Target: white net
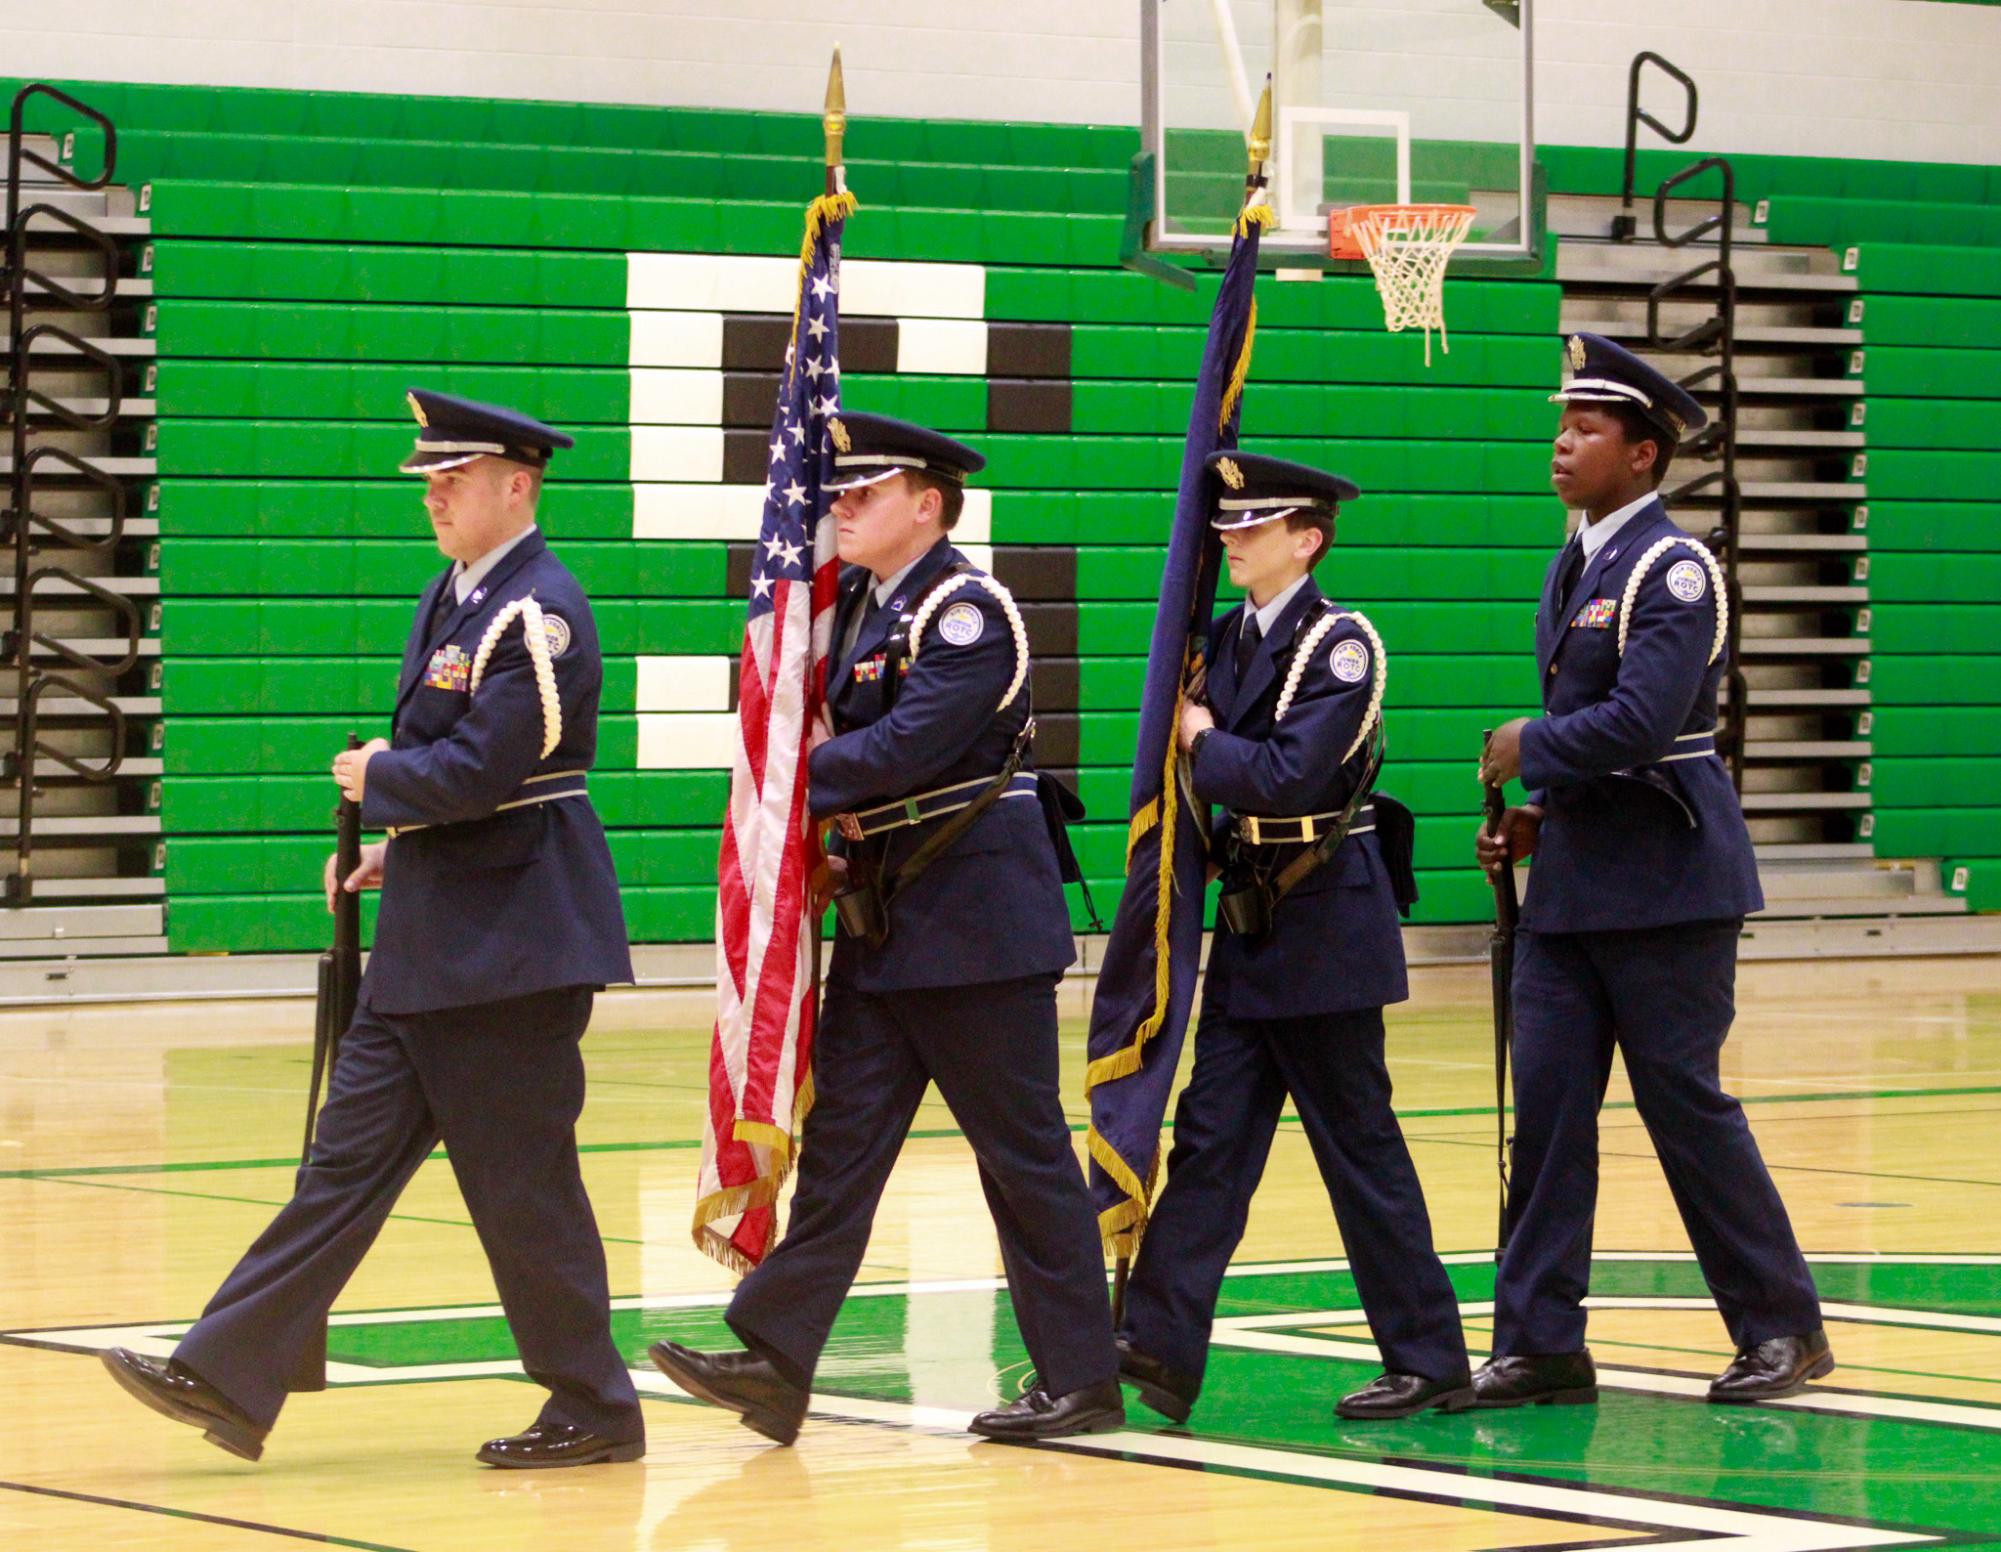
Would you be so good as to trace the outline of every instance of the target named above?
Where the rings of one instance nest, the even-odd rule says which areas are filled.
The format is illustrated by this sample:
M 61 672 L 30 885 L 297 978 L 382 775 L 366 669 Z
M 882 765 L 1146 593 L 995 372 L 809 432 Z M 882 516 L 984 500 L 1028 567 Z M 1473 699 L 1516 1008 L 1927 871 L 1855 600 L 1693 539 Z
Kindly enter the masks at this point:
M 1415 327 L 1425 330 L 1425 361 L 1429 366 L 1431 330 L 1438 330 L 1441 347 L 1449 352 L 1443 304 L 1443 286 L 1448 259 L 1468 234 L 1475 212 L 1473 207 L 1452 205 L 1383 205 L 1356 211 L 1349 230 L 1351 239 L 1371 265 L 1384 307 L 1386 329 L 1392 333 Z

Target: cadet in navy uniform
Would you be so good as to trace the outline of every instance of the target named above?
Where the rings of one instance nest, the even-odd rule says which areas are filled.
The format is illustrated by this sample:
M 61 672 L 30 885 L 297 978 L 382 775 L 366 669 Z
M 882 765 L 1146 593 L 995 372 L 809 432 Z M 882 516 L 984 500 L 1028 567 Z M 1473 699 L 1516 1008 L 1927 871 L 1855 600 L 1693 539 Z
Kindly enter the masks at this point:
M 1763 907 L 1751 841 L 1731 779 L 1714 746 L 1728 600 L 1716 561 L 1673 522 L 1656 492 L 1684 432 L 1704 425 L 1704 411 L 1681 387 L 1621 347 L 1591 334 L 1570 340 L 1571 381 L 1552 399 L 1565 405 L 1554 447 L 1553 486 L 1583 523 L 1549 568 L 1536 622 L 1544 715 L 1497 728 L 1481 764 L 1489 785 L 1520 775 L 1531 799 L 1478 836 L 1477 857 L 1489 871 L 1534 853 L 1514 962 L 1516 1110 L 1508 1245 L 1497 1275 L 1494 1358 L 1474 1376 L 1478 1406 L 1595 1399 L 1595 1372 L 1583 1339 L 1597 1179 L 1597 1118 L 1616 1045 L 1696 1255 L 1738 1352 L 1707 1392 L 1711 1402 L 1751 1402 L 1790 1394 L 1833 1368 L 1814 1284 L 1739 1103 L 1719 1087 L 1719 1054 L 1732 1022 L 1736 952 L 1742 917 Z
M 746 1425 L 783 1444 L 794 1440 L 806 1412 L 815 1365 L 864 1254 L 880 1196 L 925 1089 L 934 1080 L 971 1146 L 997 1230 L 1017 1321 L 1038 1382 L 1015 1403 L 975 1417 L 972 1430 L 996 1438 L 1047 1438 L 1123 1424 L 1100 1239 L 1058 1094 L 1056 982 L 1075 956 L 1055 841 L 1030 763 L 1026 636 L 1010 596 L 949 543 L 967 477 L 985 464 L 979 453 L 937 433 L 882 417 L 846 413 L 831 419 L 840 554 L 844 562 L 827 690 L 836 734 L 811 752 L 809 802 L 816 818 L 837 817 L 849 867 L 813 1057 L 815 1103 L 804 1124 L 796 1194 L 785 1237 L 737 1289 L 726 1318 L 748 1351 L 709 1355 L 666 1341 L 650 1348 L 657 1366 L 692 1394 L 738 1412 Z
M 1184 1422 L 1199 1392 L 1217 1297 L 1289 1095 L 1317 1159 L 1386 1373 L 1336 1404 L 1342 1418 L 1391 1418 L 1470 1402 L 1469 1363 L 1453 1290 L 1435 1250 L 1420 1184 L 1392 1109 L 1382 1008 L 1408 996 L 1399 909 L 1415 901 L 1409 811 L 1372 788 L 1380 759 L 1384 647 L 1366 618 L 1329 603 L 1311 575 L 1332 544 L 1339 504 L 1360 494 L 1348 480 L 1294 463 L 1233 451 L 1210 458 L 1229 576 L 1249 597 L 1209 629 L 1205 697 L 1184 706 L 1180 730 L 1197 799 L 1216 806 L 1222 893 L 1196 1033 L 1194 1067 L 1179 1100 L 1166 1182 L 1129 1283 L 1120 1338 L 1121 1375 L 1162 1415 Z
M 292 1199 L 259 1237 L 165 1364 L 118 1349 L 105 1357 L 114 1377 L 140 1399 L 241 1457 L 255 1460 L 330 1306 L 373 1241 L 409 1178 L 441 1139 L 490 1265 L 526 1373 L 552 1393 L 528 1431 L 486 1443 L 477 1458 L 500 1467 L 546 1467 L 638 1459 L 645 1431 L 630 1373 L 610 1339 L 606 1261 L 579 1169 L 574 1128 L 585 1094 L 580 1043 L 598 987 L 632 979 L 623 915 L 606 839 L 584 789 L 594 755 L 603 666 L 587 599 L 534 526 L 536 503 L 549 457 L 572 439 L 512 411 L 417 390 L 409 398 L 422 430 L 404 470 L 426 476 L 425 506 L 450 567 L 425 591 L 404 656 L 391 738 L 335 757 L 334 778 L 388 840 L 365 848 L 362 866 L 338 887 L 382 887 L 381 910 L 354 1021 L 344 1034 L 310 1156 Z M 325 879 L 330 906 L 337 883 L 330 858 Z

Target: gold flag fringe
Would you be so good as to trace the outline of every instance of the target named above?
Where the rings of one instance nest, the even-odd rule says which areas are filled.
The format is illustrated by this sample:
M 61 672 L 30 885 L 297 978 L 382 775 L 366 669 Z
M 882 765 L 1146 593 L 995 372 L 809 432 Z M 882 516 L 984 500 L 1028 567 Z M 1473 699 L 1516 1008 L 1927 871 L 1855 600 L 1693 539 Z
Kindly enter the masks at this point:
M 777 1157 L 770 1172 L 742 1185 L 715 1192 L 698 1200 L 691 1228 L 697 1248 L 738 1275 L 748 1275 L 760 1262 L 745 1255 L 729 1238 L 709 1227 L 719 1218 L 738 1216 L 757 1208 L 775 1205 L 797 1160 L 794 1139 L 814 1105 L 815 1091 L 810 1068 L 795 1092 L 793 1125 L 789 1132 L 769 1123 L 737 1121 L 732 1130 L 733 1140 L 772 1148 Z
M 826 225 L 830 222 L 847 219 L 858 206 L 857 197 L 844 189 L 838 194 L 817 196 L 807 207 L 800 256 L 800 274 L 796 291 L 791 336 L 796 339 L 800 312 L 815 245 Z M 787 382 L 789 386 L 797 367 L 796 361 L 789 363 Z
M 1162 830 L 1157 874 L 1155 1003 L 1151 1014 L 1138 1026 L 1131 1043 L 1086 1065 L 1086 1095 L 1100 1084 L 1128 1077 L 1141 1070 L 1145 1044 L 1158 1033 L 1169 1006 L 1171 983 L 1169 924 L 1175 896 L 1174 842 L 1181 799 L 1177 775 L 1179 718 L 1186 701 L 1186 681 L 1191 649 L 1184 648 L 1183 688 L 1177 695 L 1160 796 L 1132 817 L 1129 825 L 1127 864 L 1139 840 L 1157 826 Z M 1157 1139 L 1145 1183 L 1093 1127 L 1086 1134 L 1087 1150 L 1128 1199 L 1099 1214 L 1100 1234 L 1108 1250 L 1125 1258 L 1137 1253 L 1161 1159 Z M 1249 373 L 1256 326 L 1255 295 L 1248 310 L 1244 338 L 1220 404 L 1218 429 L 1226 427 L 1240 400 Z M 1238 218 L 1234 232 L 1239 239 L 1277 225 L 1275 210 L 1263 203 L 1247 206 Z
M 1250 369 L 1257 317 L 1256 297 L 1254 293 L 1248 311 L 1244 336 L 1238 355 L 1219 405 L 1218 432 L 1227 427 L 1240 402 Z M 1260 231 L 1274 227 L 1277 217 L 1270 206 L 1260 204 L 1247 207 L 1239 217 L 1234 231 L 1238 238 L 1247 238 L 1254 228 Z
M 1168 1007 L 1171 983 L 1169 929 L 1174 892 L 1174 843 L 1180 799 L 1176 768 L 1179 757 L 1178 732 L 1185 695 L 1185 688 L 1178 692 L 1167 751 L 1161 794 L 1155 805 L 1162 834 L 1157 871 L 1155 1005 L 1148 1017 L 1138 1026 L 1131 1043 L 1086 1065 L 1086 1095 L 1098 1084 L 1129 1076 L 1141 1068 L 1144 1045 L 1159 1031 Z

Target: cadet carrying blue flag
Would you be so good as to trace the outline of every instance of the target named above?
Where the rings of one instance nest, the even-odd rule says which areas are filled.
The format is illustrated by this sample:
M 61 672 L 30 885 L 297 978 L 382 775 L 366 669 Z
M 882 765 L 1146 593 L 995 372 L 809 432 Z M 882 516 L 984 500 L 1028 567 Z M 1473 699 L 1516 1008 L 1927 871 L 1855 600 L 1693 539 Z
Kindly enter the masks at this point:
M 1255 321 L 1253 290 L 1261 231 L 1276 221 L 1265 194 L 1265 164 L 1270 138 L 1270 89 L 1267 85 L 1251 137 L 1245 202 L 1213 312 L 1195 392 L 1148 665 L 1131 789 L 1126 881 L 1105 952 L 1092 1014 L 1085 1085 L 1091 1102 L 1090 1179 L 1102 1237 L 1123 1270 L 1140 1242 L 1159 1165 L 1161 1129 L 1194 995 L 1202 942 L 1207 858 L 1206 817 L 1187 790 L 1175 732 L 1191 676 L 1199 668 L 1218 581 L 1220 545 L 1214 528 L 1207 462 L 1215 452 L 1235 447 L 1242 389 L 1248 372 Z

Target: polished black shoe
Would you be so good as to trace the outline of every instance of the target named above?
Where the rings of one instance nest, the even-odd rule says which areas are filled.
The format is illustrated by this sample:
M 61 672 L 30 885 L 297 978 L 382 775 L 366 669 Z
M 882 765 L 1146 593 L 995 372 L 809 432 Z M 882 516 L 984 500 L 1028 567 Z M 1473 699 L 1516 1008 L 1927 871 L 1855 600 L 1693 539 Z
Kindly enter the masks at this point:
M 1587 1349 L 1581 1349 L 1570 1354 L 1494 1356 L 1472 1375 L 1473 1407 L 1486 1409 L 1548 1404 L 1563 1405 L 1596 1403 L 1598 1396 L 1595 1367 Z
M 1708 1387 L 1707 1400 L 1721 1404 L 1746 1404 L 1785 1397 L 1799 1392 L 1807 1382 L 1828 1375 L 1836 1365 L 1824 1329 L 1818 1328 L 1802 1335 L 1776 1338 L 1739 1350 L 1731 1365 Z
M 744 1425 L 783 1446 L 795 1442 L 808 1409 L 809 1390 L 790 1381 L 768 1360 L 750 1351 L 709 1355 L 667 1340 L 650 1345 L 649 1356 L 658 1368 L 691 1395 L 739 1414 Z
M 1398 1419 L 1433 1409 L 1443 1412 L 1455 1412 L 1473 1406 L 1475 1398 L 1470 1376 L 1464 1375 L 1448 1380 L 1432 1380 L 1419 1375 L 1388 1372 L 1339 1400 L 1334 1409 L 1337 1417 L 1352 1420 Z
M 101 1353 L 101 1361 L 120 1386 L 149 1407 L 163 1415 L 202 1430 L 206 1440 L 237 1457 L 254 1462 L 260 1458 L 269 1429 L 255 1423 L 232 1402 L 176 1360 L 161 1362 L 120 1347 Z
M 1120 1380 L 1135 1387 L 1142 1403 L 1174 1424 L 1185 1423 L 1199 1394 L 1201 1382 L 1198 1377 L 1173 1370 L 1160 1361 L 1135 1349 L 1124 1337 L 1115 1340 Z
M 487 1441 L 475 1454 L 483 1464 L 512 1469 L 542 1469 L 639 1460 L 646 1452 L 645 1440 L 617 1441 L 574 1425 L 538 1422 L 520 1434 Z
M 971 1432 L 993 1439 L 1014 1441 L 1054 1439 L 1084 1433 L 1109 1432 L 1123 1427 L 1126 1420 L 1123 1398 L 1116 1380 L 1108 1380 L 1052 1398 L 1038 1386 L 1005 1407 L 977 1414 L 968 1426 Z

